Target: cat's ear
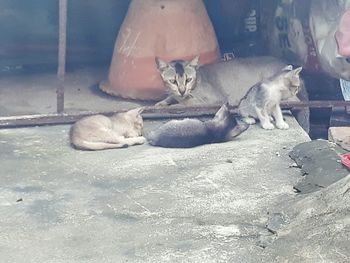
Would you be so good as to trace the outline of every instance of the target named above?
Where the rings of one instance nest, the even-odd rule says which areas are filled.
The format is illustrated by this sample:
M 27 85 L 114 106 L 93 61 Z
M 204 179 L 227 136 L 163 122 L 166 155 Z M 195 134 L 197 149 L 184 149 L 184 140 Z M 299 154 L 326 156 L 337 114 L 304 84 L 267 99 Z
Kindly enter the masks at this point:
M 299 67 L 295 69 L 294 68 L 293 72 L 295 75 L 299 75 L 303 68 L 301 67 Z
M 168 67 L 168 63 L 157 57 L 155 57 L 155 61 L 158 69 L 162 71 L 163 70 L 167 68 Z
M 139 115 L 143 114 L 142 113 L 145 109 L 145 107 L 141 107 L 137 108 L 137 114 Z
M 217 119 L 222 120 L 226 117 L 229 112 L 229 104 L 228 102 L 224 104 L 221 107 L 216 113 L 214 118 Z
M 300 72 L 302 71 L 302 67 L 299 67 L 291 71 L 288 71 L 285 75 L 285 77 L 290 79 L 291 78 L 295 77 L 299 77 Z
M 292 65 L 288 65 L 286 66 L 281 70 L 284 71 L 292 71 L 293 70 L 293 66 Z
M 136 108 L 128 111 L 127 114 L 131 116 L 136 116 L 140 114 L 141 114 L 144 109 L 144 107 L 138 107 L 140 108 Z
M 191 66 L 195 68 L 198 68 L 199 66 L 199 55 L 195 57 L 187 64 L 187 65 Z

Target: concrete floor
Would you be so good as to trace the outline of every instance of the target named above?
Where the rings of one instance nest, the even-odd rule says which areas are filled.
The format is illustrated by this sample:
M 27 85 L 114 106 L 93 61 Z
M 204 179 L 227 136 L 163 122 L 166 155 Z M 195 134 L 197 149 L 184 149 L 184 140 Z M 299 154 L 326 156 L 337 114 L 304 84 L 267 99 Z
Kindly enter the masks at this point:
M 124 149 L 95 152 L 85 152 L 72 149 L 68 141 L 69 126 L 51 126 L 0 130 L 0 263 L 85 262 L 211 262 L 297 262 L 349 262 L 350 255 L 348 250 L 350 225 L 348 221 L 350 176 L 315 193 L 305 195 L 295 194 L 292 187 L 302 180 L 301 172 L 287 155 L 293 147 L 310 139 L 292 117 L 286 117 L 291 129 L 267 131 L 254 126 L 232 142 L 202 146 L 191 149 L 165 149 L 143 145 Z M 0 116 L 51 113 L 56 112 L 56 77 L 54 73 L 9 74 L 0 78 Z M 68 73 L 66 78 L 65 106 L 66 112 L 92 111 L 110 111 L 134 107 L 144 103 L 118 99 L 100 92 L 96 83 L 106 78 L 108 67 L 95 68 L 80 68 Z M 162 121 L 146 121 L 145 126 L 146 133 L 158 126 Z M 323 165 L 329 169 L 331 160 L 325 160 Z M 329 172 L 334 176 L 338 175 L 337 169 Z
M 53 126 L 0 130 L 0 263 L 93 262 L 237 262 L 241 263 L 272 262 L 349 262 L 349 198 L 350 176 L 346 177 L 334 184 L 315 193 L 303 195 L 294 193 L 293 186 L 302 181 L 301 170 L 293 166 L 288 154 L 293 147 L 310 139 L 292 117 L 286 117 L 291 129 L 267 131 L 254 126 L 232 142 L 202 146 L 191 149 L 165 149 L 143 145 L 124 149 L 95 152 L 85 152 L 72 149 L 68 141 L 69 126 Z M 54 73 L 30 74 L 1 76 L 0 81 L 0 116 L 46 113 L 53 113 L 56 109 L 56 77 Z M 80 68 L 68 73 L 66 79 L 65 112 L 94 111 L 110 111 L 134 107 L 145 103 L 123 100 L 107 95 L 98 90 L 97 83 L 106 78 L 108 68 Z M 146 133 L 158 126 L 162 121 L 146 121 L 145 126 Z M 338 176 L 340 171 L 329 168 L 332 161 L 325 158 L 323 166 L 330 169 L 330 176 Z M 319 153 L 319 147 L 315 146 L 314 151 Z
M 292 127 L 288 130 L 265 131 L 255 125 L 232 142 L 202 146 L 191 149 L 167 149 L 152 147 L 148 145 L 136 146 L 125 149 L 90 152 L 78 151 L 71 148 L 68 141 L 69 126 L 55 126 L 0 130 L 0 248 L 1 262 L 36 262 L 247 262 L 271 262 L 277 256 L 257 245 L 261 236 L 268 235 L 265 225 L 269 216 L 268 212 L 274 210 L 276 205 L 295 197 L 292 186 L 302 177 L 298 168 L 290 168 L 291 160 L 287 154 L 295 145 L 310 140 L 292 117 L 288 117 L 287 121 Z M 160 122 L 146 122 L 146 132 L 157 126 Z
M 56 98 L 57 78 L 55 73 L 46 72 L 42 73 L 10 74 L 4 76 L 0 76 L 0 116 L 9 116 L 33 114 L 44 114 L 56 112 Z M 106 94 L 99 90 L 98 83 L 107 78 L 108 67 L 90 68 L 79 68 L 67 73 L 65 83 L 65 110 L 67 113 L 83 111 L 101 111 L 103 112 L 134 107 L 142 103 L 138 102 L 119 99 Z

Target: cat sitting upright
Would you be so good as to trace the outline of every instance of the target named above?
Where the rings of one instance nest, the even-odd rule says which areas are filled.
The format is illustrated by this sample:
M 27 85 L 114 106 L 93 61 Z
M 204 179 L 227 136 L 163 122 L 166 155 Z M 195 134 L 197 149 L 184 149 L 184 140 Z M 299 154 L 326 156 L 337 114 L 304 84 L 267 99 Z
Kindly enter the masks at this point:
M 159 127 L 156 131 L 151 132 L 149 136 L 146 136 L 150 144 L 156 146 L 172 148 L 188 148 L 206 144 L 228 141 L 245 131 L 250 126 L 244 123 L 237 123 L 237 122 L 234 116 L 229 110 L 227 104 L 224 104 L 216 113 L 213 119 L 205 121 L 194 119 L 172 120 Z
M 119 148 L 124 148 L 133 145 L 142 144 L 146 142 L 146 139 L 142 136 L 143 122 L 142 115 L 141 117 L 142 108 L 137 108 L 121 113 L 114 114 L 110 117 L 102 115 L 95 115 L 83 118 L 75 123 L 70 130 L 70 142 L 75 148 L 83 150 L 99 150 Z
M 289 125 L 284 121 L 280 105 L 281 100 L 286 100 L 294 96 L 299 92 L 300 86 L 300 81 L 299 74 L 303 68 L 300 67 L 293 70 L 293 68 L 290 64 L 281 71 L 270 77 L 254 85 L 241 100 L 238 107 L 238 113 L 242 116 L 244 121 L 248 124 L 255 124 L 255 119 L 259 119 L 262 128 L 267 129 L 274 129 L 274 126 L 271 122 L 271 115 L 273 116 L 277 128 L 282 129 L 288 129 Z

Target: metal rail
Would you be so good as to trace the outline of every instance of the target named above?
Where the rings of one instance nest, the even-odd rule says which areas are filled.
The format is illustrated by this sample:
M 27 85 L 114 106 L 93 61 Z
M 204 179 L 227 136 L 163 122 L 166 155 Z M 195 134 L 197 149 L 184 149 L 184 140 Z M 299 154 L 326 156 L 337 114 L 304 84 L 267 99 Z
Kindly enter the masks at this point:
M 90 111 L 74 113 L 67 113 L 45 114 L 4 117 L 0 117 L 0 128 L 8 128 L 30 126 L 52 125 L 69 124 L 76 122 L 80 118 L 92 115 L 99 114 L 112 115 L 110 114 L 127 111 L 127 108 L 112 112 L 94 112 Z M 214 114 L 220 107 L 220 105 L 198 106 L 190 106 L 175 105 L 168 107 L 143 107 L 145 108 L 142 114 L 144 119 L 154 119 L 175 118 L 194 117 L 209 116 Z M 329 108 L 350 106 L 350 101 L 305 101 L 303 102 L 283 102 L 281 105 L 282 109 L 288 110 L 302 108 Z M 235 113 L 237 108 L 236 106 L 231 106 L 230 108 L 233 113 Z

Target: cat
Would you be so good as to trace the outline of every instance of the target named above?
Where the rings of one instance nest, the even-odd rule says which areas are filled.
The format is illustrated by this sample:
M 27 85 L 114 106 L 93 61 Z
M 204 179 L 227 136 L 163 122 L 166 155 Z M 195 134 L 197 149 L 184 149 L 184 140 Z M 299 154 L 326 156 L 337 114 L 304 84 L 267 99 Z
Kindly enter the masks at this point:
M 181 102 L 187 99 L 192 97 L 192 91 L 196 85 L 197 79 L 197 72 L 199 60 L 199 56 L 196 56 L 193 60 L 189 61 L 177 60 L 171 61 L 168 63 L 156 57 L 155 60 L 163 81 L 165 85 L 168 90 L 169 94 L 165 99 L 157 103 L 156 102 L 156 106 L 164 106 L 173 104 Z
M 299 92 L 300 84 L 300 79 L 299 75 L 303 67 L 299 67 L 295 69 L 290 65 L 281 71 L 270 77 L 254 85 L 241 100 L 238 107 L 238 112 L 239 114 L 247 124 L 254 124 L 256 119 L 259 119 L 262 129 L 274 129 L 275 127 L 271 122 L 271 115 L 273 116 L 277 128 L 282 129 L 288 129 L 289 125 L 284 121 L 280 105 L 281 100 L 286 100 L 295 96 Z
M 199 66 L 199 57 L 197 56 L 188 61 L 178 60 L 167 62 L 157 57 L 155 59 L 156 64 L 169 95 L 163 100 L 157 103 L 156 106 L 165 106 L 180 103 L 186 105 L 207 104 L 222 104 L 227 101 L 232 105 L 237 105 L 251 87 L 262 80 L 267 79 L 288 65 L 276 58 L 267 56 L 242 58 L 234 58 L 233 60 L 225 61 L 213 64 Z M 306 108 L 301 110 L 293 111 L 296 118 L 305 131 L 309 132 L 309 109 Z M 308 100 L 308 95 L 302 80 L 301 79 L 300 91 L 296 97 L 290 98 L 290 100 Z
M 235 117 L 228 109 L 228 104 L 223 104 L 216 114 L 213 119 L 205 121 L 194 119 L 172 120 L 159 127 L 156 131 L 151 132 L 149 136 L 146 136 L 149 144 L 156 146 L 171 148 L 189 148 L 205 144 L 215 143 L 228 141 L 244 132 L 250 126 L 245 123 L 238 123 Z
M 121 113 L 117 113 L 109 117 L 102 115 L 96 115 L 85 117 L 75 123 L 70 130 L 70 141 L 72 146 L 77 149 L 84 150 L 99 150 L 119 148 L 124 148 L 133 145 L 145 144 L 146 140 L 142 135 L 143 125 L 143 119 L 141 115 L 143 108 L 137 108 Z

